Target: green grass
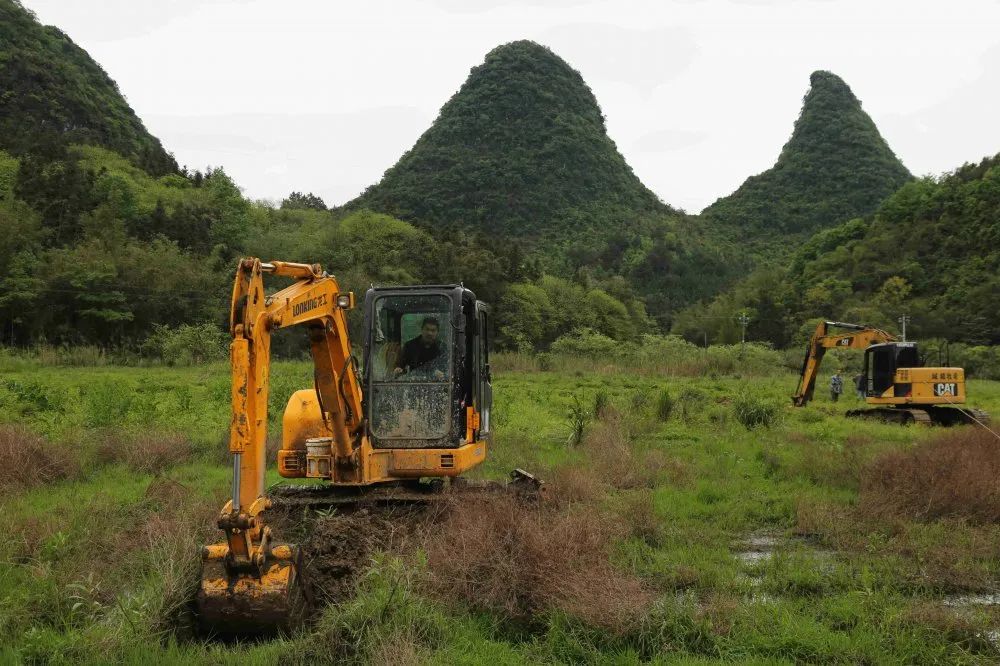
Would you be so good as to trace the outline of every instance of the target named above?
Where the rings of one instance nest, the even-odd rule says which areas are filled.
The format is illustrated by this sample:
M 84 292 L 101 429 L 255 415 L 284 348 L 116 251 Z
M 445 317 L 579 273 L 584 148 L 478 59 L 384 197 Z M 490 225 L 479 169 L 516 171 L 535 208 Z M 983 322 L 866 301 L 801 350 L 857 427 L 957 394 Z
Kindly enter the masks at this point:
M 565 465 L 601 465 L 586 446 L 571 446 L 569 413 L 574 406 L 615 408 L 632 434 L 633 450 L 665 454 L 685 471 L 648 489 L 610 491 L 598 503 L 601 510 L 628 512 L 629 498 L 649 492 L 656 530 L 619 541 L 611 555 L 615 565 L 645 580 L 658 598 L 642 625 L 621 633 L 590 627 L 566 613 L 552 611 L 528 630 L 429 596 L 421 586 L 421 564 L 388 556 L 376 558 L 353 600 L 325 612 L 313 629 L 284 640 L 239 646 L 193 642 L 169 629 L 177 605 L 190 586 L 198 542 L 215 537 L 211 522 L 229 485 L 224 438 L 228 420 L 228 366 L 219 364 L 184 368 L 77 368 L 30 366 L 9 367 L 0 382 L 0 422 L 26 424 L 60 446 L 78 447 L 83 472 L 50 486 L 0 492 L 0 652 L 0 663 L 233 663 L 326 662 L 525 663 L 552 662 L 635 663 L 994 663 L 1000 654 L 988 637 L 1000 624 L 993 608 L 946 608 L 940 601 L 950 593 L 994 591 L 1000 572 L 995 527 L 950 522 L 853 522 L 860 468 L 880 452 L 911 447 L 934 435 L 934 430 L 851 421 L 842 416 L 853 400 L 834 405 L 822 397 L 805 409 L 790 407 L 794 376 L 689 378 L 603 373 L 519 372 L 495 377 L 495 446 L 478 477 L 502 478 L 515 466 L 545 473 Z M 192 458 L 155 476 L 98 461 L 96 441 L 107 431 L 181 433 L 194 444 Z M 276 428 L 286 396 L 312 379 L 308 363 L 277 363 L 270 424 Z M 771 424 L 745 428 L 738 417 L 737 395 L 780 406 Z M 1000 383 L 972 381 L 969 389 L 974 405 L 1000 415 Z M 774 539 L 773 553 L 757 562 L 737 558 L 749 538 L 763 534 Z M 662 391 L 669 390 L 673 405 L 664 413 Z M 160 539 L 162 532 L 183 533 L 182 539 Z M 585 427 L 591 432 L 601 424 L 592 418 Z

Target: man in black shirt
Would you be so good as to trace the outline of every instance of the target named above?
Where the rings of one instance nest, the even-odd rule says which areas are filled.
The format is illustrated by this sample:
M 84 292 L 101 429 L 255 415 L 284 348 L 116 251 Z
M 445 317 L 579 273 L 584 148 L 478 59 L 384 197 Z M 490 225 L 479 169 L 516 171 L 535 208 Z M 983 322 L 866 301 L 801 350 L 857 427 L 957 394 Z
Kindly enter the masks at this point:
M 438 339 L 439 323 L 437 318 L 429 316 L 424 318 L 422 322 L 420 335 L 406 342 L 401 350 L 393 372 L 398 375 L 413 370 L 428 370 L 431 365 L 438 365 L 443 354 L 442 345 Z M 433 372 L 435 378 L 441 380 L 444 376 L 444 372 L 439 368 L 435 368 Z

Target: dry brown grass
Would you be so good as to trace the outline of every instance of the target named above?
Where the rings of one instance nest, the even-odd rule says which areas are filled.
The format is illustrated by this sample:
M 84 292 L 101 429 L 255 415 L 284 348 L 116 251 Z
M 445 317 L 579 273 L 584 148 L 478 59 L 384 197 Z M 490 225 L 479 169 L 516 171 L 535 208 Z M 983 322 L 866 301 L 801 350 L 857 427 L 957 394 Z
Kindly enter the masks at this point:
M 642 452 L 636 451 L 632 443 L 633 436 L 625 419 L 616 412 L 608 415 L 607 419 L 594 425 L 585 435 L 583 449 L 587 457 L 587 465 L 601 482 L 620 490 L 655 487 L 665 481 L 679 485 L 687 483 L 690 479 L 689 469 L 684 463 L 658 450 L 653 450 Z
M 571 504 L 576 503 L 589 503 L 595 501 L 607 491 L 607 484 L 598 475 L 598 471 L 591 466 L 584 464 L 573 464 L 557 467 L 545 474 L 546 485 L 550 491 L 554 501 Z
M 139 473 L 158 474 L 171 467 L 188 462 L 193 458 L 194 448 L 189 439 L 179 433 L 147 432 L 133 435 L 116 430 L 108 430 L 100 434 L 96 450 L 96 459 L 99 464 L 122 464 Z
M 787 434 L 786 439 L 791 446 L 764 444 L 757 458 L 763 463 L 767 475 L 786 479 L 805 478 L 817 484 L 849 489 L 858 489 L 861 473 L 865 466 L 886 447 L 880 447 L 869 435 L 857 434 L 848 436 L 841 447 L 820 443 L 805 433 L 794 431 Z
M 983 633 L 983 622 L 978 622 L 967 613 L 958 612 L 953 608 L 949 608 L 933 602 L 916 602 L 903 612 L 900 619 L 906 624 L 929 628 L 938 633 L 950 642 L 970 644 L 971 643 L 987 643 L 988 639 Z
M 643 490 L 627 494 L 622 500 L 620 516 L 621 523 L 627 529 L 629 536 L 640 539 L 653 546 L 660 545 L 664 540 L 663 524 L 656 512 L 653 494 L 650 490 Z
M 685 463 L 659 450 L 637 451 L 632 442 L 632 435 L 626 424 L 628 419 L 612 408 L 607 408 L 603 421 L 598 421 L 587 431 L 580 448 L 585 460 L 560 466 L 545 472 L 547 486 L 551 488 L 553 501 L 566 504 L 595 502 L 612 490 L 628 490 L 651 489 L 664 484 L 685 485 L 691 481 L 691 471 Z
M 428 582 L 431 591 L 444 600 L 458 600 L 473 608 L 497 614 L 516 622 L 531 623 L 548 611 L 563 611 L 586 623 L 615 632 L 626 632 L 642 620 L 654 597 L 640 580 L 615 568 L 608 559 L 613 542 L 625 535 L 617 520 L 588 508 L 527 504 L 510 497 L 492 497 L 456 505 L 430 534 L 425 545 L 430 575 Z
M 0 492 L 19 490 L 62 480 L 80 477 L 81 467 L 78 450 L 71 444 L 56 444 L 20 425 L 0 425 Z
M 741 606 L 739 599 L 717 592 L 713 592 L 703 601 L 696 614 L 697 618 L 708 623 L 710 629 L 714 634 L 726 636 L 731 633 Z
M 863 513 L 873 516 L 891 515 L 920 520 L 943 518 L 958 518 L 984 524 L 1000 522 L 1000 442 L 990 433 L 980 429 L 955 428 L 907 452 L 892 452 L 883 454 L 862 471 L 859 506 Z
M 888 512 L 873 513 L 863 507 L 852 507 L 832 502 L 819 502 L 803 500 L 797 504 L 796 533 L 803 536 L 817 537 L 827 546 L 846 553 L 858 553 L 867 558 L 873 553 L 895 559 L 896 572 L 899 578 L 915 589 L 924 590 L 931 587 L 944 591 L 986 591 L 995 589 L 994 563 L 1000 558 L 1000 526 L 971 524 L 965 519 L 942 518 L 932 522 L 917 521 Z

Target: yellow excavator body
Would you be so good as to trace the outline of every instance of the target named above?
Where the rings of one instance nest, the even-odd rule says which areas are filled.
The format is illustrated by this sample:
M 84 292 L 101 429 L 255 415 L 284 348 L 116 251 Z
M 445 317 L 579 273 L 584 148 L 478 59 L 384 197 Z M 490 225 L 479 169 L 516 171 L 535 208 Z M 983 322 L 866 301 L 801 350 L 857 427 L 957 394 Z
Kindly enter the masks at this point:
M 894 335 L 874 327 L 842 322 L 823 321 L 817 327 L 808 344 L 797 388 L 792 400 L 795 406 L 804 406 L 812 399 L 822 360 L 827 349 L 855 349 L 864 351 L 864 399 L 869 408 L 848 411 L 847 416 L 878 419 L 891 422 L 948 425 L 967 423 L 985 423 L 989 417 L 982 410 L 963 408 L 967 395 L 964 369 L 957 367 L 924 367 L 916 342 L 898 340 Z
M 895 371 L 891 384 L 880 393 L 876 393 L 866 396 L 866 403 L 873 405 L 963 405 L 966 400 L 966 386 L 964 369 L 957 367 L 920 367 L 918 368 L 900 368 Z
M 485 461 L 491 436 L 489 424 L 492 395 L 488 348 L 488 308 L 461 285 L 369 289 L 365 299 L 365 378 L 360 376 L 348 332 L 346 312 L 355 307 L 354 294 L 341 291 L 336 279 L 318 266 L 247 258 L 239 263 L 233 290 L 230 321 L 231 335 L 232 408 L 229 447 L 233 457 L 232 495 L 217 518 L 225 540 L 204 547 L 197 605 L 200 624 L 207 633 L 245 635 L 289 629 L 297 623 L 306 603 L 299 547 L 278 541 L 266 519 L 273 503 L 264 486 L 271 333 L 287 326 L 303 326 L 308 330 L 315 373 L 314 387 L 293 392 L 282 417 L 282 446 L 276 464 L 282 477 L 312 479 L 322 484 L 323 491 L 408 488 L 421 479 L 441 479 L 460 475 Z M 263 275 L 289 278 L 292 284 L 272 294 L 265 294 Z

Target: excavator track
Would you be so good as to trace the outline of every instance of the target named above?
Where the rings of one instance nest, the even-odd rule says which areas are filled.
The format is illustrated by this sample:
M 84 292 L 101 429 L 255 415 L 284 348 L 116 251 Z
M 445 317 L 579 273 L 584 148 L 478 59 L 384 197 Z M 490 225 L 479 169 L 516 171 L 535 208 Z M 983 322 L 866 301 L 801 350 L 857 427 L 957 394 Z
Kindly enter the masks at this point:
M 990 421 L 988 413 L 979 409 L 931 406 L 917 408 L 891 407 L 851 410 L 847 412 L 847 416 L 853 418 L 860 418 L 904 425 L 912 424 L 927 426 L 945 426 L 979 424 L 986 425 Z
M 529 498 L 540 498 L 544 491 L 543 482 L 524 470 L 515 469 L 508 482 L 457 478 L 446 484 L 440 479 L 431 482 L 413 483 L 383 484 L 375 486 L 341 486 L 325 484 L 309 485 L 283 485 L 271 488 L 268 494 L 274 509 L 308 508 L 315 510 L 340 507 L 400 507 L 449 501 L 459 496 L 463 498 L 478 494 L 513 493 Z

